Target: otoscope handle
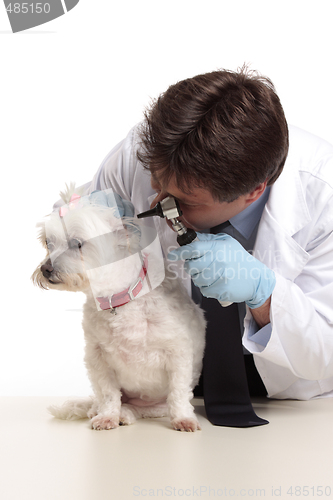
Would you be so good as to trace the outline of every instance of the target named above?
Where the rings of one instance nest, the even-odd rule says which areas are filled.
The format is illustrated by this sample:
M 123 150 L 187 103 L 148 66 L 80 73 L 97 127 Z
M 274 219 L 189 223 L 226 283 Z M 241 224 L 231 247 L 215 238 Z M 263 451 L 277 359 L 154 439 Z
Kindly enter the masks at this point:
M 197 240 L 197 236 L 196 232 L 192 229 L 187 229 L 187 231 L 183 234 L 177 236 L 177 241 L 180 247 L 191 243 L 192 241 Z

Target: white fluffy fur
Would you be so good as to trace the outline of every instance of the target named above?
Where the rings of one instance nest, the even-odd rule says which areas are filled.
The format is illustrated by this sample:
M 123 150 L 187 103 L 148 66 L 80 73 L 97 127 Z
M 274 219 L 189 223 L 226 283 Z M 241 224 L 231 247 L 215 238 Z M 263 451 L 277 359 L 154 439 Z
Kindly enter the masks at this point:
M 134 282 L 142 265 L 137 253 L 140 248 L 138 233 L 127 229 L 132 224 L 140 224 L 137 219 L 125 219 L 126 227 L 113 214 L 113 210 L 88 205 L 68 211 L 61 222 L 58 213 L 51 214 L 41 226 L 40 240 L 45 244 L 46 237 L 51 243 L 51 250 L 32 276 L 33 281 L 42 288 L 85 292 L 87 299 L 84 307 L 83 326 L 86 344 L 85 361 L 95 396 L 86 399 L 70 400 L 61 407 L 49 407 L 50 412 L 57 418 L 70 419 L 89 417 L 93 429 L 111 429 L 123 424 L 132 424 L 136 418 L 170 416 L 173 428 L 182 431 L 194 431 L 200 428 L 190 401 L 193 396 L 192 389 L 197 383 L 200 375 L 204 348 L 205 324 L 203 313 L 192 301 L 181 283 L 165 269 L 165 278 L 159 286 L 147 293 L 145 287 L 135 300 L 118 308 L 116 315 L 97 309 L 94 297 L 110 295 L 125 289 Z M 152 253 L 148 259 L 148 270 L 150 278 L 162 271 Z M 105 262 L 111 251 L 112 255 L 128 257 L 113 264 L 97 268 L 99 262 Z M 49 278 L 42 275 L 41 266 L 49 261 L 51 256 L 54 270 Z M 112 245 L 101 245 L 98 236 L 112 232 Z M 83 242 L 82 249 L 68 248 L 68 242 L 75 238 Z M 62 196 L 67 203 L 73 191 L 72 186 Z

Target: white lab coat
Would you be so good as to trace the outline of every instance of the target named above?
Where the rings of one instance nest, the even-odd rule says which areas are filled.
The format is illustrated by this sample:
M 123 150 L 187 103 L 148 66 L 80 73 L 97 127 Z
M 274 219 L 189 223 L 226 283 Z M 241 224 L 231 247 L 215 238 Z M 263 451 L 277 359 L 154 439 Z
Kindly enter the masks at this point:
M 272 295 L 271 308 L 271 332 L 269 340 L 265 347 L 256 342 L 256 325 L 248 309 L 246 317 L 243 344 L 253 354 L 256 365 L 270 397 L 300 399 L 305 400 L 315 397 L 333 396 L 333 146 L 322 140 L 297 128 L 290 127 L 290 150 L 283 172 L 271 189 L 259 226 L 255 247 L 255 256 L 276 272 L 277 283 Z M 135 126 L 125 140 L 118 144 L 105 159 L 91 182 L 87 186 L 87 194 L 96 189 L 113 188 L 119 195 L 133 203 L 137 213 L 147 210 L 155 194 L 150 185 L 150 175 L 137 160 L 136 153 L 138 146 Z M 175 233 L 166 225 L 165 220 L 155 216 L 154 220 L 165 256 L 171 248 L 177 246 Z M 183 280 L 190 294 L 190 279 L 183 271 L 182 262 L 172 263 L 172 268 Z

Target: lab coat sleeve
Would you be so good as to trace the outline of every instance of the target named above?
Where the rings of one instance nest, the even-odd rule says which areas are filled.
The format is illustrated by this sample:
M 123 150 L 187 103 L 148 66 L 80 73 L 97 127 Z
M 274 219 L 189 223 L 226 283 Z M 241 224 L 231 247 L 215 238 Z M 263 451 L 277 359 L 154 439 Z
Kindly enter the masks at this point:
M 89 187 L 86 191 L 86 195 L 95 190 L 100 190 L 112 188 L 124 199 L 131 201 L 135 173 L 138 161 L 136 155 L 138 146 L 137 125 L 130 130 L 126 138 L 114 147 L 102 162 Z
M 256 356 L 288 369 L 292 373 L 299 378 L 310 380 L 322 380 L 333 376 L 333 258 L 333 233 L 329 233 L 323 241 L 309 252 L 309 259 L 300 276 L 293 282 L 276 273 L 276 285 L 271 298 L 270 325 L 266 327 L 266 338 L 264 333 L 259 331 L 249 309 L 245 319 L 245 332 L 243 342 L 246 348 Z

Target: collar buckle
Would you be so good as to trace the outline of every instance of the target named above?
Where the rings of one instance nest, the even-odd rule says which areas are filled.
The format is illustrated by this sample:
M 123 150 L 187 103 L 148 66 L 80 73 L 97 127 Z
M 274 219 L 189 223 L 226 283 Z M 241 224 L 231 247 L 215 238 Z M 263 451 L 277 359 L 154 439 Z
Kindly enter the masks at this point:
M 110 314 L 116 315 L 117 314 L 117 310 L 112 305 L 112 301 L 113 295 L 112 295 L 108 297 L 109 305 L 110 306 L 109 310 Z
M 143 280 L 140 276 L 137 281 L 132 285 L 128 291 L 129 296 L 132 301 L 135 299 L 134 292 L 135 288 L 141 284 L 141 286 L 139 290 L 136 295 L 142 290 L 143 286 Z

